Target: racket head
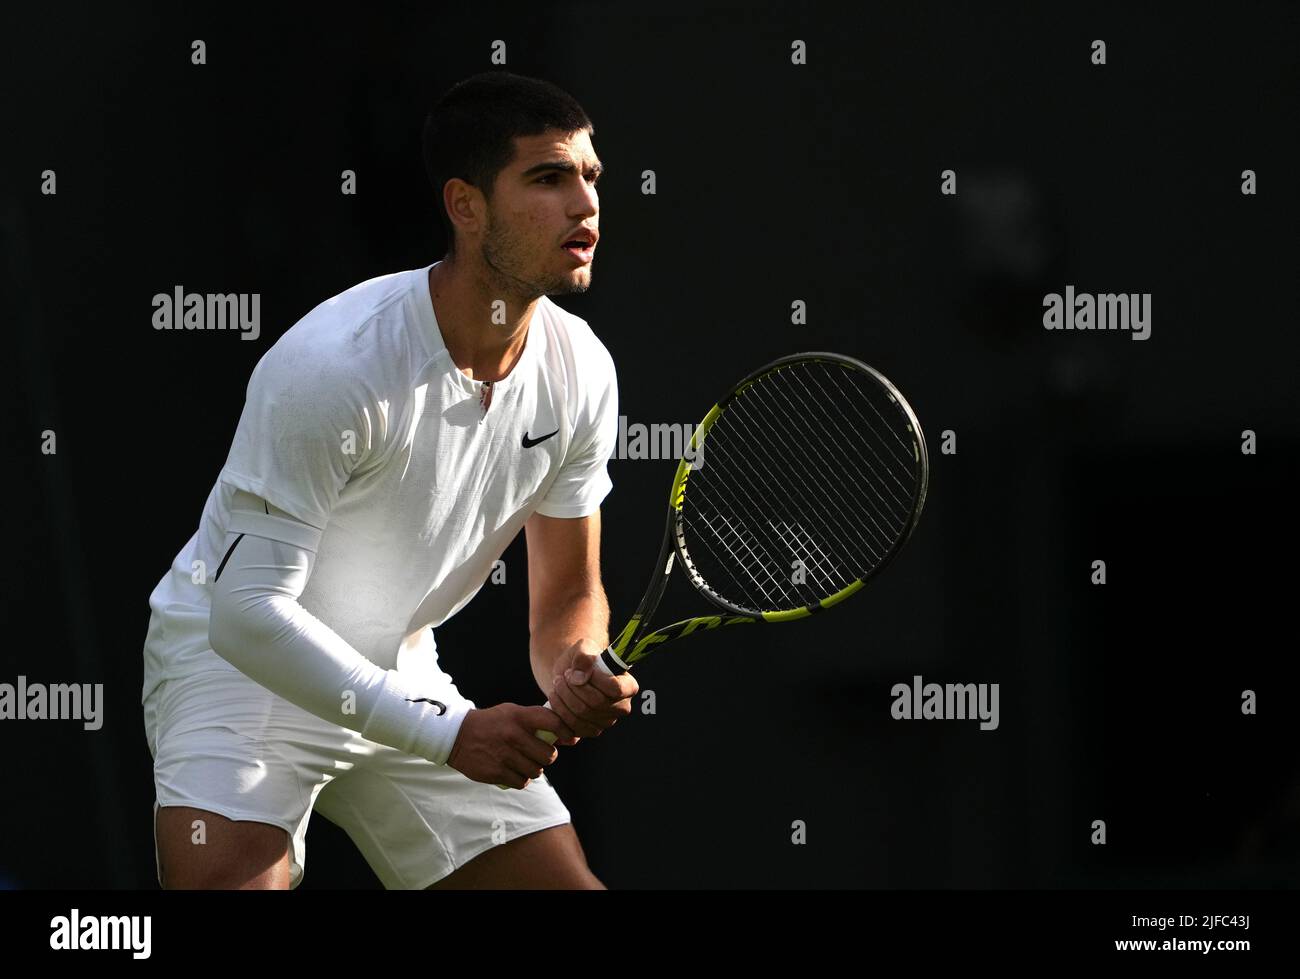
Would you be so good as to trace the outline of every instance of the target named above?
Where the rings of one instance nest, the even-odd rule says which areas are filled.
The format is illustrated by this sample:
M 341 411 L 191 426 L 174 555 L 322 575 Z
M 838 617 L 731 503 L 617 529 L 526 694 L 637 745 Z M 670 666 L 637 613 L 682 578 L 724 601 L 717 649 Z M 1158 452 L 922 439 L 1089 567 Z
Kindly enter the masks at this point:
M 706 415 L 691 438 L 691 453 L 680 461 L 670 494 L 669 528 L 674 552 L 688 579 L 707 600 L 730 615 L 773 622 L 801 618 L 829 608 L 852 595 L 891 562 L 916 527 L 929 488 L 928 450 L 917 415 L 899 389 L 877 370 L 855 358 L 832 352 L 806 352 L 781 357 L 744 377 Z

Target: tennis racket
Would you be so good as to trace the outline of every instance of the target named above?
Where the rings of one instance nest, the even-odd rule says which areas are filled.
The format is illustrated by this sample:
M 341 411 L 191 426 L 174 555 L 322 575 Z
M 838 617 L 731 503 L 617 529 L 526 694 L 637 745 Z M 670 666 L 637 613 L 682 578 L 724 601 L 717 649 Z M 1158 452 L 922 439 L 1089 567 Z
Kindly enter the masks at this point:
M 928 488 L 928 454 L 919 420 L 899 390 L 878 371 L 858 360 L 837 353 L 811 352 L 781 357 L 743 378 L 711 409 L 697 427 L 672 483 L 663 541 L 651 580 L 634 616 L 597 661 L 610 676 L 624 673 L 667 643 L 695 633 L 737 624 L 792 622 L 822 612 L 847 599 L 890 563 L 916 527 Z M 717 612 L 649 628 L 675 565 Z M 536 732 L 550 744 L 556 739 L 549 731 Z

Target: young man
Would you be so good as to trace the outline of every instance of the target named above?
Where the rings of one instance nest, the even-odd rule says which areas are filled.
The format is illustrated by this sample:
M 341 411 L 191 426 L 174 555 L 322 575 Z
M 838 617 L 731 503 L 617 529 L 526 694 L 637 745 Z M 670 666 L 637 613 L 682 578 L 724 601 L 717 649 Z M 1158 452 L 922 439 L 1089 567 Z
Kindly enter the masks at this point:
M 535 731 L 552 731 L 563 746 L 597 735 L 630 713 L 636 682 L 592 667 L 608 641 L 608 610 L 599 572 L 600 503 L 611 487 L 606 467 L 617 433 L 617 389 L 613 360 L 585 322 L 545 298 L 589 288 L 599 213 L 591 122 L 574 99 L 548 83 L 497 71 L 452 87 L 425 121 L 425 160 L 450 241 L 447 257 L 429 267 L 368 280 L 320 304 L 289 330 L 256 364 L 228 459 L 206 502 L 200 525 L 151 596 L 143 697 L 147 738 L 155 763 L 158 875 L 164 888 L 296 888 L 304 872 L 306 827 L 313 808 L 346 830 L 386 888 L 459 886 L 598 888 L 562 802 L 542 772 L 558 755 Z M 438 666 L 432 630 L 471 600 L 521 526 L 527 539 L 532 671 L 551 708 L 506 704 L 477 709 Z M 482 655 L 507 655 L 491 643 Z

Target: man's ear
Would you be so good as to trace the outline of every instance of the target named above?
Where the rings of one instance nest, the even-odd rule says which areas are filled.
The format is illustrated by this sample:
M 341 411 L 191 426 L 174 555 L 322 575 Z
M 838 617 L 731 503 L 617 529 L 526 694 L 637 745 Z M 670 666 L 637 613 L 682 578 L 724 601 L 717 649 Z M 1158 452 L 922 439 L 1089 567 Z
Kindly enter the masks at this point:
M 486 213 L 486 202 L 482 191 L 460 178 L 450 178 L 443 187 L 443 204 L 455 230 L 464 235 L 480 231 L 481 216 Z

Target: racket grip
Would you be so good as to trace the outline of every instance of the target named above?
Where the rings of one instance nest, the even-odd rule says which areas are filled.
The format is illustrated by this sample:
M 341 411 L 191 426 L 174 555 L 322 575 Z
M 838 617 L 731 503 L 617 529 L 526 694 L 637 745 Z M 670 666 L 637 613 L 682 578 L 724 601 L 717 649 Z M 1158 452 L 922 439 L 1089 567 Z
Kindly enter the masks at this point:
M 608 675 L 620 675 L 627 671 L 627 667 L 613 651 L 612 647 L 608 647 L 597 661 L 597 666 Z M 538 738 L 549 744 L 554 744 L 557 736 L 552 732 L 538 729 L 535 733 Z M 509 790 L 509 786 L 498 784 L 497 788 Z M 548 708 L 552 705 L 549 700 L 543 706 Z

